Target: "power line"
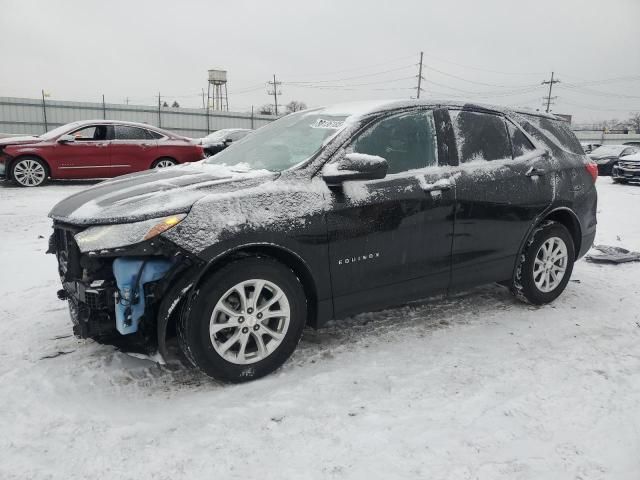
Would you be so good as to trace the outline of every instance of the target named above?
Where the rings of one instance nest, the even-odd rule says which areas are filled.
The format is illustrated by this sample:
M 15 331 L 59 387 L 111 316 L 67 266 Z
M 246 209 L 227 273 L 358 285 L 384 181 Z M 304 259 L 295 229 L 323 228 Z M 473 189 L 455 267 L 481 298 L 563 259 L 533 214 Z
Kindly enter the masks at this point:
M 525 85 L 508 85 L 496 84 L 474 81 L 476 80 L 470 80 L 463 77 L 446 72 L 435 68 L 429 65 L 426 66 L 431 70 L 446 76 L 454 78 L 462 81 L 478 85 L 494 87 L 503 88 L 515 88 L 532 86 L 531 84 Z
M 459 63 L 449 60 L 444 59 L 433 55 L 427 52 L 425 55 L 432 58 L 442 62 L 447 63 L 458 66 L 462 68 L 470 69 L 475 70 L 491 73 L 505 75 L 525 76 L 529 76 L 540 75 L 546 72 L 506 72 L 482 68 Z
M 401 67 L 387 70 L 371 73 L 349 77 L 337 79 L 324 80 L 310 81 L 288 81 L 287 84 L 310 84 L 329 83 L 333 82 L 346 81 L 356 79 L 364 78 L 374 76 L 381 75 L 406 69 L 415 67 L 414 63 Z
M 386 61 L 378 63 L 365 66 L 361 66 L 344 69 L 340 70 L 326 72 L 322 72 L 312 73 L 308 75 L 319 75 L 321 76 L 326 75 L 330 75 L 352 71 L 359 70 L 364 70 L 370 68 L 377 67 L 385 65 L 386 66 L 391 63 L 395 63 L 409 58 L 413 58 L 413 55 L 407 55 L 409 56 L 400 57 Z

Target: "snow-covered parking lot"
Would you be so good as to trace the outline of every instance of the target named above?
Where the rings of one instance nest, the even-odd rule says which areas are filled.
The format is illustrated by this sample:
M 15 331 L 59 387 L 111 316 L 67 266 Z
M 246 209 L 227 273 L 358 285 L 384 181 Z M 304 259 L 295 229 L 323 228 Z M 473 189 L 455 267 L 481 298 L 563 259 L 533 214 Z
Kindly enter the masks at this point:
M 640 475 L 640 264 L 609 266 L 578 262 L 566 292 L 553 304 L 538 309 L 519 303 L 502 287 L 487 286 L 446 299 L 436 299 L 382 312 L 360 315 L 316 332 L 308 330 L 292 359 L 278 373 L 246 385 L 220 386 L 187 368 L 167 368 L 73 336 L 66 305 L 54 295 L 59 286 L 54 257 L 44 254 L 51 226 L 46 214 L 55 202 L 87 185 L 56 183 L 38 189 L 19 189 L 0 183 L 0 339 L 0 479 L 130 478 L 135 479 L 323 478 L 524 479 L 638 479 Z M 613 185 L 608 177 L 597 180 L 600 197 L 597 242 L 640 250 L 640 187 Z

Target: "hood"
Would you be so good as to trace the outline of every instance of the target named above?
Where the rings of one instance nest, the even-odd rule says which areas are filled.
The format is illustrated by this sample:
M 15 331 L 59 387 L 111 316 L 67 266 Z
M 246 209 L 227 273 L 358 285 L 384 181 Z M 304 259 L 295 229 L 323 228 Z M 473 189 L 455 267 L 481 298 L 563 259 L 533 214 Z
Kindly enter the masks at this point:
M 188 212 L 195 202 L 212 193 L 222 193 L 255 186 L 276 178 L 280 174 L 264 170 L 243 170 L 225 166 L 207 164 L 201 161 L 195 163 L 162 169 L 158 169 L 122 176 L 98 184 L 64 199 L 51 210 L 49 217 L 62 222 L 79 225 L 106 224 L 134 222 L 156 217 Z
M 604 154 L 588 154 L 588 157 L 594 160 L 605 159 L 609 159 L 609 158 L 613 159 L 617 159 L 619 155 L 608 153 Z
M 10 145 L 15 145 L 33 143 L 37 143 L 42 141 L 41 139 L 35 136 L 14 136 L 10 137 L 0 138 L 0 147 Z

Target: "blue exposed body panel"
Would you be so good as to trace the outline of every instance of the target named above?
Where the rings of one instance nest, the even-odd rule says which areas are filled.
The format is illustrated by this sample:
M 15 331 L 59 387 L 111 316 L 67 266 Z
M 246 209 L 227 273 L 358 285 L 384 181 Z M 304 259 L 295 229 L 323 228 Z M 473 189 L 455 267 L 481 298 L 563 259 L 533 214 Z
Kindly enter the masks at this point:
M 140 319 L 145 311 L 144 284 L 161 279 L 172 266 L 172 262 L 166 259 L 150 257 L 120 257 L 113 262 L 113 271 L 119 291 L 119 296 L 116 306 L 116 328 L 123 336 L 137 331 Z

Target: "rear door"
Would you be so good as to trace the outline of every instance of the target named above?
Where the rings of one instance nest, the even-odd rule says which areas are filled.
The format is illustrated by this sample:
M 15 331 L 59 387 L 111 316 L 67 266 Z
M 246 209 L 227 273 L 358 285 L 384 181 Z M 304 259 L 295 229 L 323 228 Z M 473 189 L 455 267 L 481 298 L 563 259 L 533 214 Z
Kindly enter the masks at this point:
M 457 287 L 511 279 L 516 258 L 523 241 L 535 219 L 551 204 L 554 194 L 555 174 L 547 152 L 536 147 L 528 136 L 516 125 L 501 115 L 492 113 L 463 110 L 450 110 L 450 119 L 457 149 L 457 166 L 455 175 L 456 191 L 456 215 L 452 257 L 452 286 Z
M 389 162 L 389 171 L 385 179 L 368 181 L 349 181 L 333 191 L 334 210 L 328 214 L 330 268 L 333 290 L 335 316 L 340 316 L 421 297 L 433 290 L 448 287 L 450 268 L 451 240 L 453 224 L 454 189 L 436 186 L 437 181 L 448 176 L 448 172 L 438 166 L 438 152 L 433 115 L 430 111 L 416 111 L 389 116 L 378 121 L 357 137 L 346 151 L 382 156 Z
M 114 125 L 114 138 L 111 144 L 111 163 L 113 175 L 118 175 L 145 170 L 149 169 L 158 156 L 158 142 L 149 131 L 143 128 L 129 125 Z
M 108 125 L 95 124 L 82 127 L 68 133 L 76 139 L 72 142 L 58 143 L 51 149 L 50 158 L 51 163 L 58 166 L 58 178 L 103 178 L 111 176 L 110 161 L 110 152 L 109 148 L 111 131 Z

